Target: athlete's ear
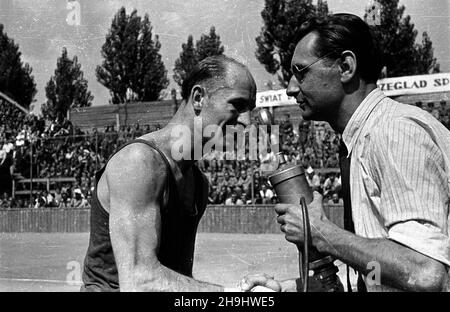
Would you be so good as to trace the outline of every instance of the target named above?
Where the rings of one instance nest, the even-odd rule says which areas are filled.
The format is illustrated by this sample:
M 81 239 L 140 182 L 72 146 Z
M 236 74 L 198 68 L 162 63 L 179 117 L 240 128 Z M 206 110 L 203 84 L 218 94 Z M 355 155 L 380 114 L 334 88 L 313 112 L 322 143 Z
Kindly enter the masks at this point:
M 200 114 L 203 107 L 203 104 L 205 93 L 204 89 L 199 85 L 195 85 L 192 89 L 191 94 L 191 102 L 193 106 L 196 116 L 198 116 Z

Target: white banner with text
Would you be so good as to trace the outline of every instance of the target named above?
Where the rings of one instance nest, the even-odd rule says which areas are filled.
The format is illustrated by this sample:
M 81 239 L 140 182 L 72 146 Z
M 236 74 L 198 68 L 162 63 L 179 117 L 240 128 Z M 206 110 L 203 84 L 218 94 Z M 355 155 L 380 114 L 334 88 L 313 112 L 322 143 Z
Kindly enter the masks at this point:
M 437 74 L 410 76 L 398 77 L 381 79 L 377 83 L 378 87 L 388 96 L 395 96 L 420 94 L 446 92 L 450 92 L 450 73 L 441 73 Z M 296 105 L 296 100 L 292 97 L 288 97 L 284 88 L 280 90 L 274 90 L 258 92 L 256 102 L 257 107 L 269 107 L 291 105 Z

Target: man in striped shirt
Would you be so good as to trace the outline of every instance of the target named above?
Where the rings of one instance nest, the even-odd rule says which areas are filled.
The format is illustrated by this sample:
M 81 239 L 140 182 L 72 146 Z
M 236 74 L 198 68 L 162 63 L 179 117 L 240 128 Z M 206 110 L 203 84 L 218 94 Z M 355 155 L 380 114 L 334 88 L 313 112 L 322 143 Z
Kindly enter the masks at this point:
M 337 14 L 324 21 L 310 21 L 305 24 L 291 62 L 293 74 L 286 92 L 297 99 L 304 119 L 327 121 L 333 129 L 341 134 L 347 151 L 343 155 L 350 161 L 349 194 L 355 233 L 341 229 L 328 220 L 322 209 L 322 196 L 315 192 L 313 201 L 309 206 L 313 245 L 322 253 L 331 255 L 349 265 L 365 276 L 368 291 L 449 291 L 450 244 L 449 233 L 450 229 L 449 210 L 450 186 L 450 132 L 430 114 L 416 107 L 399 103 L 388 98 L 376 86 L 381 66 L 379 53 L 368 26 L 358 17 L 348 14 Z M 304 240 L 300 206 L 280 204 L 276 206 L 279 223 L 288 241 L 301 246 Z M 281 291 L 296 287 L 293 280 L 278 282 L 264 275 L 247 277 L 247 290 L 257 284 Z

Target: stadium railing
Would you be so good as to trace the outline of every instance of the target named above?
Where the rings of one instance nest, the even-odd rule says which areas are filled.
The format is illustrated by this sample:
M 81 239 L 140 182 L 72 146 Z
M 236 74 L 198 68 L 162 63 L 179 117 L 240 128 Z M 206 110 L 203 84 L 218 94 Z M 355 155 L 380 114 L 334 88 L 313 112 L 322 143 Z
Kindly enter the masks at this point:
M 42 208 L 30 209 L 18 208 L 16 209 L 0 209 L 0 233 L 10 233 L 31 232 L 52 233 L 89 232 L 90 213 L 90 209 L 86 209 L 68 208 L 64 209 L 52 208 Z M 227 206 L 223 205 L 212 205 L 207 207 L 198 227 L 198 232 L 221 233 L 246 233 L 251 234 L 276 233 L 280 233 L 279 227 L 276 221 L 276 215 L 272 205 Z M 330 220 L 339 226 L 343 228 L 343 207 L 340 205 L 325 205 L 324 208 L 326 214 Z
M 36 194 L 42 191 L 42 187 L 35 187 L 31 184 L 36 184 L 45 185 L 45 190 L 48 192 L 52 192 L 56 191 L 50 187 L 55 183 L 72 183 L 76 182 L 76 179 L 72 177 L 64 177 L 60 178 L 45 178 L 27 179 L 13 180 L 12 195 L 15 198 L 21 196 L 25 196 L 31 194 L 29 193 Z M 18 185 L 29 185 L 31 188 L 25 189 L 21 188 L 17 191 Z

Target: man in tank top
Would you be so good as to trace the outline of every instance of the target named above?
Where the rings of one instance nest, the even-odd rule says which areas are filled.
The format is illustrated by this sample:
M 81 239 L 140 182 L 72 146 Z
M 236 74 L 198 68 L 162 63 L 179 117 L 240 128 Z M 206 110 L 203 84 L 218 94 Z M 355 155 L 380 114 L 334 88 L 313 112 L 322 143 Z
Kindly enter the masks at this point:
M 240 122 L 240 116 L 255 107 L 256 85 L 252 76 L 245 66 L 230 58 L 223 56 L 215 56 L 203 60 L 184 82 L 182 87 L 183 103 L 166 127 L 158 131 L 146 134 L 124 145 L 110 157 L 107 163 L 96 175 L 95 189 L 92 197 L 90 242 L 84 264 L 82 291 L 223 291 L 225 287 L 195 280 L 192 275 L 195 239 L 197 227 L 206 207 L 208 187 L 207 180 L 195 164 L 197 157 L 194 152 L 196 141 L 203 148 L 210 138 L 202 136 L 200 141 L 193 139 L 194 132 L 202 134 L 206 126 L 216 126 L 224 131 L 226 125 L 235 125 Z M 182 157 L 180 157 L 180 146 L 182 146 Z

